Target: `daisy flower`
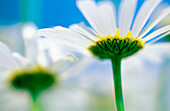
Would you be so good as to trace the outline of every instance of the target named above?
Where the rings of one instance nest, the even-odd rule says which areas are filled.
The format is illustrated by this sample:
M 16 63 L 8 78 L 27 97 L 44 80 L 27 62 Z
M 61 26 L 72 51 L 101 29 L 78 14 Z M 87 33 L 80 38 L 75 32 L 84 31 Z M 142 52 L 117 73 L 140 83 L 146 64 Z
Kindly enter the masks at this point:
M 170 67 L 170 51 L 166 49 L 170 48 L 170 43 L 157 43 L 157 44 L 147 47 L 143 50 L 138 53 L 134 56 L 132 56 L 127 59 L 122 60 L 122 65 L 123 65 L 122 69 L 123 73 L 122 77 L 122 81 L 124 92 L 124 100 L 126 108 L 127 111 L 161 111 L 161 109 L 167 109 L 164 111 L 169 111 L 168 105 L 170 102 L 169 98 L 166 98 L 170 96 L 168 84 L 169 86 L 170 82 L 168 77 L 170 77 L 170 69 L 167 67 Z M 83 111 L 116 111 L 116 108 L 114 104 L 113 106 L 114 100 L 113 102 L 114 95 L 113 97 L 112 87 L 113 87 L 111 78 L 110 74 L 112 73 L 109 66 L 110 66 L 110 62 L 108 61 L 101 61 L 94 59 L 93 58 L 93 62 L 87 67 L 91 70 L 85 70 L 87 71 L 82 73 L 81 79 L 82 78 L 80 82 L 84 81 L 84 84 L 92 84 L 89 87 L 90 91 L 86 89 L 86 92 L 90 92 L 89 95 L 89 100 L 90 98 L 88 109 L 84 109 Z M 94 65 L 96 66 L 92 68 L 93 64 Z
M 55 56 L 50 53 L 50 49 L 44 49 L 38 45 L 37 41 L 31 36 L 33 29 L 29 26 L 28 26 L 23 29 L 24 43 L 24 56 L 16 52 L 11 52 L 7 45 L 3 44 L 5 43 L 0 42 L 0 67 L 1 71 L 0 78 L 0 110 L 3 111 L 11 111 L 15 110 L 20 111 L 26 111 L 30 109 L 27 105 L 30 97 L 32 98 L 32 111 L 40 111 L 39 99 L 38 99 L 41 93 L 47 90 L 53 86 L 58 86 L 61 81 L 65 80 L 66 77 L 63 74 L 71 73 L 71 69 L 67 68 L 71 63 L 77 61 L 76 57 L 72 55 L 63 55 L 62 57 L 58 56 Z M 66 68 L 68 69 L 67 71 Z
M 137 52 L 147 46 L 162 38 L 170 33 L 170 25 L 165 26 L 152 32 L 153 27 L 155 26 L 164 18 L 170 13 L 170 8 L 168 7 L 164 8 L 161 12 L 156 18 L 149 21 L 149 19 L 156 8 L 161 2 L 163 0 L 145 0 L 139 10 L 136 16 L 135 15 L 136 8 L 137 4 L 137 0 L 121 0 L 118 16 L 118 20 L 116 23 L 116 14 L 115 7 L 113 3 L 109 1 L 102 1 L 97 3 L 93 0 L 77 0 L 77 5 L 80 10 L 90 24 L 94 30 L 87 27 L 83 24 L 76 24 L 72 25 L 68 28 L 58 26 L 53 28 L 42 29 L 36 32 L 38 35 L 44 38 L 48 39 L 52 39 L 56 44 L 60 45 L 66 49 L 66 50 L 70 50 L 74 51 L 79 52 L 86 55 L 96 57 L 100 59 L 110 59 L 112 62 L 114 77 L 115 93 L 117 109 L 119 111 L 124 111 L 124 107 L 122 90 L 121 77 L 121 60 L 135 54 Z

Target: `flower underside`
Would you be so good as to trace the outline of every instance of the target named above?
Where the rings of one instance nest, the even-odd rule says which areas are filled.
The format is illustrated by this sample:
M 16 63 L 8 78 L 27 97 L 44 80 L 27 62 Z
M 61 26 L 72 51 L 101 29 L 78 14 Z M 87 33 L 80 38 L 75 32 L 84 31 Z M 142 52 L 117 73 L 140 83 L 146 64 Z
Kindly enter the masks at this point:
M 114 57 L 115 56 L 120 56 L 120 58 L 125 58 L 134 54 L 144 47 L 144 43 L 146 43 L 141 39 L 133 38 L 130 36 L 131 34 L 130 30 L 128 34 L 126 37 L 122 38 L 119 37 L 119 33 L 118 30 L 116 36 L 112 37 L 109 34 L 108 36 L 104 38 L 98 35 L 97 36 L 101 39 L 97 41 L 96 41 L 91 45 L 88 47 L 88 50 L 90 50 L 92 54 L 100 58 L 101 59 L 110 59 Z
M 33 94 L 37 94 L 44 90 L 50 88 L 56 81 L 57 83 L 57 78 L 50 72 L 46 70 L 41 69 L 43 68 L 38 67 L 38 68 L 31 70 L 17 71 L 15 72 L 13 78 L 12 76 L 11 82 L 12 86 L 17 89 L 26 90 Z

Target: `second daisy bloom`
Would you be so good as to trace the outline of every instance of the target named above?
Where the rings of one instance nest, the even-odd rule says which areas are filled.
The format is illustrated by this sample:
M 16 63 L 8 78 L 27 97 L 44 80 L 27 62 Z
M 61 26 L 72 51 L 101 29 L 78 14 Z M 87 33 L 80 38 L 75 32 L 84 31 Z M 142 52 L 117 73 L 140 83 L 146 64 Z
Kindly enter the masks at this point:
M 159 15 L 154 19 L 150 21 L 146 24 L 151 15 L 156 8 L 161 2 L 163 0 L 145 0 L 138 12 L 135 18 L 134 17 L 136 9 L 137 4 L 137 0 L 122 0 L 120 4 L 119 12 L 118 16 L 118 20 L 117 22 L 115 7 L 113 3 L 109 1 L 104 1 L 97 3 L 92 0 L 77 0 L 77 6 L 93 28 L 94 30 L 87 27 L 83 24 L 76 24 L 72 25 L 68 28 L 60 27 L 59 26 L 52 28 L 42 29 L 37 32 L 38 36 L 43 36 L 47 39 L 51 39 L 59 45 L 70 51 L 76 51 L 89 56 L 94 56 L 101 59 L 108 59 L 112 60 L 112 64 L 114 73 L 115 93 L 116 97 L 117 109 L 119 111 L 124 111 L 123 98 L 122 94 L 121 81 L 121 59 L 125 58 L 134 54 L 146 46 L 147 46 L 167 35 L 170 33 L 170 25 L 165 26 L 151 33 L 150 34 L 151 29 L 155 26 L 165 17 L 170 14 L 170 8 L 168 7 L 163 9 Z

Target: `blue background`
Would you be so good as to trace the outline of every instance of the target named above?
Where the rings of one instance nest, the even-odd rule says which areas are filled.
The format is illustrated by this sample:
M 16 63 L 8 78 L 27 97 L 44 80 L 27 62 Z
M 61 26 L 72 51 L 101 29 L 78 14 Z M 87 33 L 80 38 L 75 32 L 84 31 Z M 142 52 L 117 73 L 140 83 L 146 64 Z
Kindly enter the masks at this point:
M 58 25 L 65 26 L 63 27 L 68 27 L 69 25 L 83 21 L 87 24 L 89 24 L 87 22 L 76 6 L 76 0 L 0 0 L 0 25 L 9 25 L 14 24 L 20 22 L 25 22 L 29 21 L 33 22 L 40 28 L 48 27 L 52 27 Z M 119 0 L 112 0 L 116 5 L 117 9 L 118 8 Z M 138 5 L 142 5 L 141 4 L 143 0 L 138 0 Z M 170 1 L 169 0 L 165 0 L 162 2 L 170 3 Z

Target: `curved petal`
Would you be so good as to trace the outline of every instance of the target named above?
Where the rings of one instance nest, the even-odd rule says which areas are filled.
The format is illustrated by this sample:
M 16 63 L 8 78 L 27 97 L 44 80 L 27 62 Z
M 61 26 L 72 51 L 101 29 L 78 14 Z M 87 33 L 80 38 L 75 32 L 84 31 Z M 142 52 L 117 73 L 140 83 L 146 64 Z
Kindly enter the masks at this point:
M 132 34 L 130 34 L 134 37 L 138 36 L 138 35 L 141 31 L 143 27 L 146 23 L 148 19 L 156 7 L 157 5 L 158 7 L 158 4 L 163 0 L 146 0 L 141 7 L 135 19 L 132 29 Z
M 157 36 L 159 36 L 159 35 L 164 33 L 168 31 L 170 31 L 170 25 L 166 25 L 168 26 L 165 26 L 153 32 L 144 38 L 143 40 L 146 41 L 150 40 Z
M 92 43 L 92 41 L 81 35 L 72 31 L 72 30 L 62 27 L 56 27 L 53 29 L 49 28 L 45 29 L 42 29 L 38 30 L 36 34 L 39 36 L 43 36 L 44 40 L 48 40 L 49 42 L 56 43 L 56 45 L 57 45 L 63 49 L 65 48 L 65 50 L 72 51 L 76 51 L 86 55 L 86 54 L 88 55 L 90 54 L 86 52 L 88 51 L 86 50 L 88 46 Z
M 88 21 L 90 24 L 99 35 L 104 36 L 105 34 L 103 31 L 103 27 L 100 16 L 98 10 L 98 9 L 95 2 L 93 1 L 95 0 L 78 0 L 77 3 L 77 5 L 80 10 L 85 17 Z
M 158 16 L 147 25 L 141 33 L 138 38 L 142 38 L 144 36 L 156 25 L 163 19 L 170 14 L 170 7 L 165 8 L 163 11 L 160 12 L 162 13 L 158 14 Z
M 34 34 L 38 28 L 32 23 L 26 23 L 28 24 L 24 24 L 22 31 L 22 35 L 24 40 L 25 56 L 27 58 L 31 60 L 29 61 L 36 62 L 37 58 L 37 52 L 38 48 L 37 43 L 34 37 Z
M 119 16 L 119 26 L 120 36 L 124 36 L 123 37 L 127 35 L 130 29 L 132 23 L 132 19 L 133 20 L 136 7 L 137 3 L 137 0 L 122 0 L 121 5 L 120 3 Z
M 116 11 L 114 4 L 110 1 L 102 1 L 100 2 L 99 3 L 99 9 L 100 13 L 99 11 L 102 21 L 100 22 L 104 22 L 103 23 L 102 27 L 105 29 L 102 29 L 106 32 L 105 33 L 110 35 L 111 36 L 115 36 L 116 34 L 116 13 L 115 9 Z
M 11 70 L 9 69 L 15 69 L 19 68 L 19 65 L 18 64 L 12 56 L 12 54 L 8 47 L 4 44 L 5 43 L 0 42 L 0 67 L 3 68 Z
M 83 36 L 84 36 L 88 39 L 93 41 L 98 40 L 98 38 L 94 32 L 89 28 L 87 26 L 86 27 L 84 23 L 79 23 L 81 24 L 74 24 L 70 26 L 69 27 L 69 28 L 77 33 L 78 33 Z
M 167 32 L 160 36 L 155 39 L 152 40 L 146 43 L 145 45 L 150 45 L 155 42 L 164 37 L 170 34 L 170 31 Z
M 86 18 L 90 24 L 94 29 L 100 36 L 105 36 L 109 34 L 113 36 L 116 34 L 116 27 L 115 10 L 114 5 L 110 2 L 109 1 L 101 2 L 97 5 L 95 1 L 94 3 L 94 0 L 78 0 L 77 3 L 78 8 L 79 8 L 82 13 Z
M 38 49 L 37 40 L 36 42 L 35 38 L 24 38 L 24 44 L 25 48 L 24 46 L 25 50 L 24 49 L 25 53 L 25 57 L 34 63 L 37 61 L 37 55 Z

